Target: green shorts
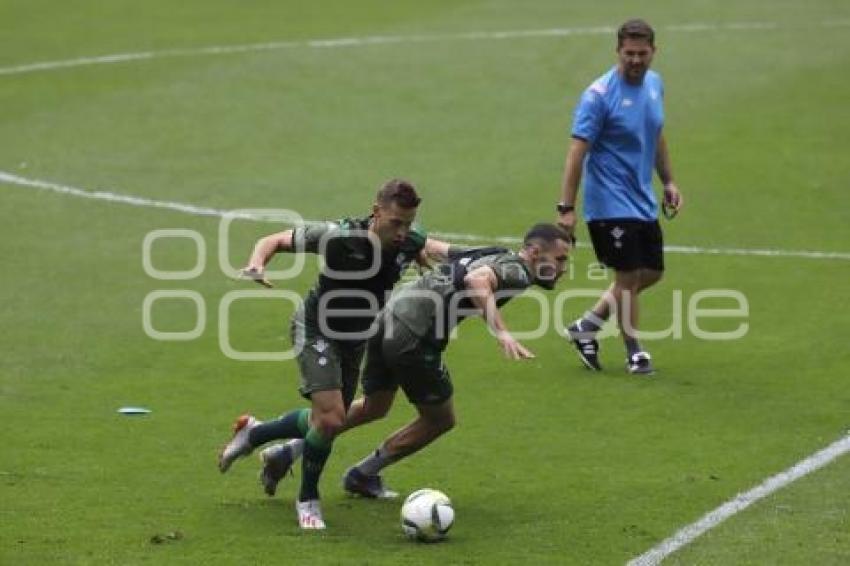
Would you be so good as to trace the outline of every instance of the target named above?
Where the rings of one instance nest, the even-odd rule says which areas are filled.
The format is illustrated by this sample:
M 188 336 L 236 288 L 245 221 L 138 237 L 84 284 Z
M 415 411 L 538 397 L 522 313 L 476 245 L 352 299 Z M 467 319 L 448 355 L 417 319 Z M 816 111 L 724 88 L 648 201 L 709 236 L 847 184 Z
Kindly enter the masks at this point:
M 364 356 L 366 345 L 364 341 L 348 341 L 332 340 L 325 337 L 315 328 L 305 322 L 303 309 L 299 309 L 292 317 L 291 336 L 297 352 L 296 358 L 300 369 L 301 383 L 299 391 L 308 400 L 313 392 L 328 390 L 341 390 L 346 408 L 350 405 L 356 392 L 361 364 Z
M 442 348 L 437 344 L 424 340 L 410 331 L 405 325 L 390 315 L 382 315 L 379 319 L 379 332 L 366 343 L 366 360 L 363 376 L 363 390 L 366 395 L 379 391 L 394 391 L 401 387 L 410 402 L 414 404 L 441 404 L 452 397 L 453 387 L 448 370 L 442 360 Z

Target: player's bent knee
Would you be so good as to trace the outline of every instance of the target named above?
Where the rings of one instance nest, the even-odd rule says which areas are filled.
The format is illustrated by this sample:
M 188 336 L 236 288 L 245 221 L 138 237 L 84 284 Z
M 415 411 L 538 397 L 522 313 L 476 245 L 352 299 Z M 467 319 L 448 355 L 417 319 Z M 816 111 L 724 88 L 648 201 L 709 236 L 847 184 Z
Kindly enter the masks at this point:
M 371 421 L 381 419 L 383 418 L 388 414 L 393 402 L 393 396 L 386 397 L 380 394 L 365 398 L 364 410 L 367 419 Z
M 385 404 L 384 406 L 379 406 L 374 409 L 373 416 L 374 420 L 377 420 L 385 418 L 389 412 L 390 406 Z
M 366 405 L 364 412 L 364 422 L 371 422 L 383 419 L 388 414 L 389 408 L 380 406 L 370 406 Z
M 625 272 L 619 271 L 616 273 L 615 284 L 616 287 L 623 291 L 629 291 L 633 292 L 638 290 L 642 283 L 641 271 L 631 271 Z
M 658 283 L 662 279 L 663 275 L 663 271 L 654 270 L 646 269 L 641 272 L 640 280 L 639 291 L 642 291 Z
M 332 439 L 340 433 L 343 427 L 344 421 L 344 414 L 333 412 L 320 415 L 314 422 L 314 425 L 323 437 L 327 439 Z
M 454 413 L 450 412 L 451 413 L 439 414 L 436 418 L 432 419 L 432 423 L 435 429 L 439 431 L 440 434 L 444 434 L 452 429 L 456 426 L 456 419 Z
M 456 419 L 454 414 L 450 414 L 443 422 L 443 432 L 447 432 L 451 430 L 456 427 Z
M 374 415 L 374 419 L 380 419 L 384 418 L 388 414 L 391 407 L 391 402 L 387 403 L 377 403 L 373 405 L 370 409 L 370 414 Z

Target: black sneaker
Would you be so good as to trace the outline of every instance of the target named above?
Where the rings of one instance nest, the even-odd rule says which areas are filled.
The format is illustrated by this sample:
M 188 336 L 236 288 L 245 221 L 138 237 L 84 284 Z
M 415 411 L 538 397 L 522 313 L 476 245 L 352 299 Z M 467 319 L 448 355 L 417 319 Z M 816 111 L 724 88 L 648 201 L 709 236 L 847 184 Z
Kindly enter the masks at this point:
M 388 489 L 384 485 L 380 475 L 367 475 L 361 472 L 355 467 L 351 467 L 345 474 L 343 478 L 343 488 L 349 493 L 355 495 L 360 495 L 367 498 L 388 499 L 393 499 L 398 497 L 398 493 Z
M 572 343 L 575 347 L 580 358 L 583 363 L 589 370 L 596 371 L 601 371 L 602 369 L 598 359 L 599 345 L 598 341 L 593 337 L 595 333 L 581 330 L 581 323 L 580 319 L 567 328 L 567 332 Z
M 260 473 L 259 480 L 263 487 L 265 493 L 270 497 L 275 495 L 278 483 L 285 477 L 287 473 L 292 473 L 291 469 L 293 461 L 292 452 L 289 446 L 284 444 L 269 446 L 260 452 L 260 458 L 263 463 L 263 467 Z
M 642 351 L 631 355 L 627 360 L 626 366 L 627 370 L 630 374 L 643 375 L 651 375 L 655 373 L 651 363 L 651 358 L 648 352 Z

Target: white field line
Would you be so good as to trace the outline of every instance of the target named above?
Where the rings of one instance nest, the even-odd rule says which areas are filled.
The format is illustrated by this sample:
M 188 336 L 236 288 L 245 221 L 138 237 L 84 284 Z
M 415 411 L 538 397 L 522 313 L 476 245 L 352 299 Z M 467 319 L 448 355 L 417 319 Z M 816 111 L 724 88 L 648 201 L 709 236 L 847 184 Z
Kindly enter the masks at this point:
M 11 173 L 0 171 L 0 183 L 21 187 L 45 190 L 77 197 L 151 208 L 160 208 L 197 216 L 232 217 L 258 221 L 264 219 L 259 216 L 184 203 L 151 199 L 109 191 L 92 191 L 48 181 L 23 177 Z M 710 248 L 704 247 L 667 245 L 664 250 L 671 253 L 717 255 L 779 257 L 790 258 L 850 260 L 850 252 L 833 252 L 771 249 Z M 521 238 L 510 236 L 491 236 L 462 233 L 434 231 L 433 235 L 447 240 L 484 243 L 499 243 L 513 245 L 520 243 Z M 583 247 L 588 244 L 579 244 Z
M 290 41 L 281 41 L 236 45 L 224 45 L 112 54 L 63 60 L 37 62 L 0 68 L 0 75 L 13 75 L 56 70 L 74 67 L 120 63 L 165 58 L 234 54 L 299 48 L 318 49 L 361 47 L 375 45 L 425 43 L 439 43 L 457 41 L 487 41 L 532 38 L 560 38 L 573 36 L 608 35 L 615 33 L 615 28 L 607 26 L 495 31 L 477 31 L 446 34 L 429 34 L 351 37 Z M 665 26 L 661 29 L 674 33 L 690 33 L 728 31 L 769 31 L 783 28 L 777 22 L 744 22 L 706 23 L 690 23 Z M 804 24 L 813 29 L 850 27 L 850 19 L 836 19 Z
M 704 516 L 697 521 L 681 529 L 673 535 L 645 553 L 628 562 L 626 566 L 655 566 L 668 556 L 727 519 L 765 497 L 793 482 L 825 466 L 834 460 L 850 451 L 850 434 L 820 451 L 808 457 L 786 470 L 769 478 L 754 488 L 737 496 Z

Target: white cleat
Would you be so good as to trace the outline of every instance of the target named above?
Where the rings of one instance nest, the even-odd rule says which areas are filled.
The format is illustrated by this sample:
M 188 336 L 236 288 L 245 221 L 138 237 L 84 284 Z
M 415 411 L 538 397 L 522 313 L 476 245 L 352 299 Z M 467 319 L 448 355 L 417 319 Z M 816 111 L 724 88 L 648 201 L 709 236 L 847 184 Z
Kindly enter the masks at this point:
M 296 509 L 298 516 L 299 526 L 305 530 L 322 530 L 326 528 L 323 518 L 319 499 L 303 501 L 296 501 Z
M 237 458 L 248 455 L 254 450 L 249 441 L 250 430 L 261 423 L 251 415 L 242 415 L 236 421 L 233 426 L 233 435 L 231 439 L 222 450 L 219 456 L 219 468 L 221 473 L 225 473 Z

